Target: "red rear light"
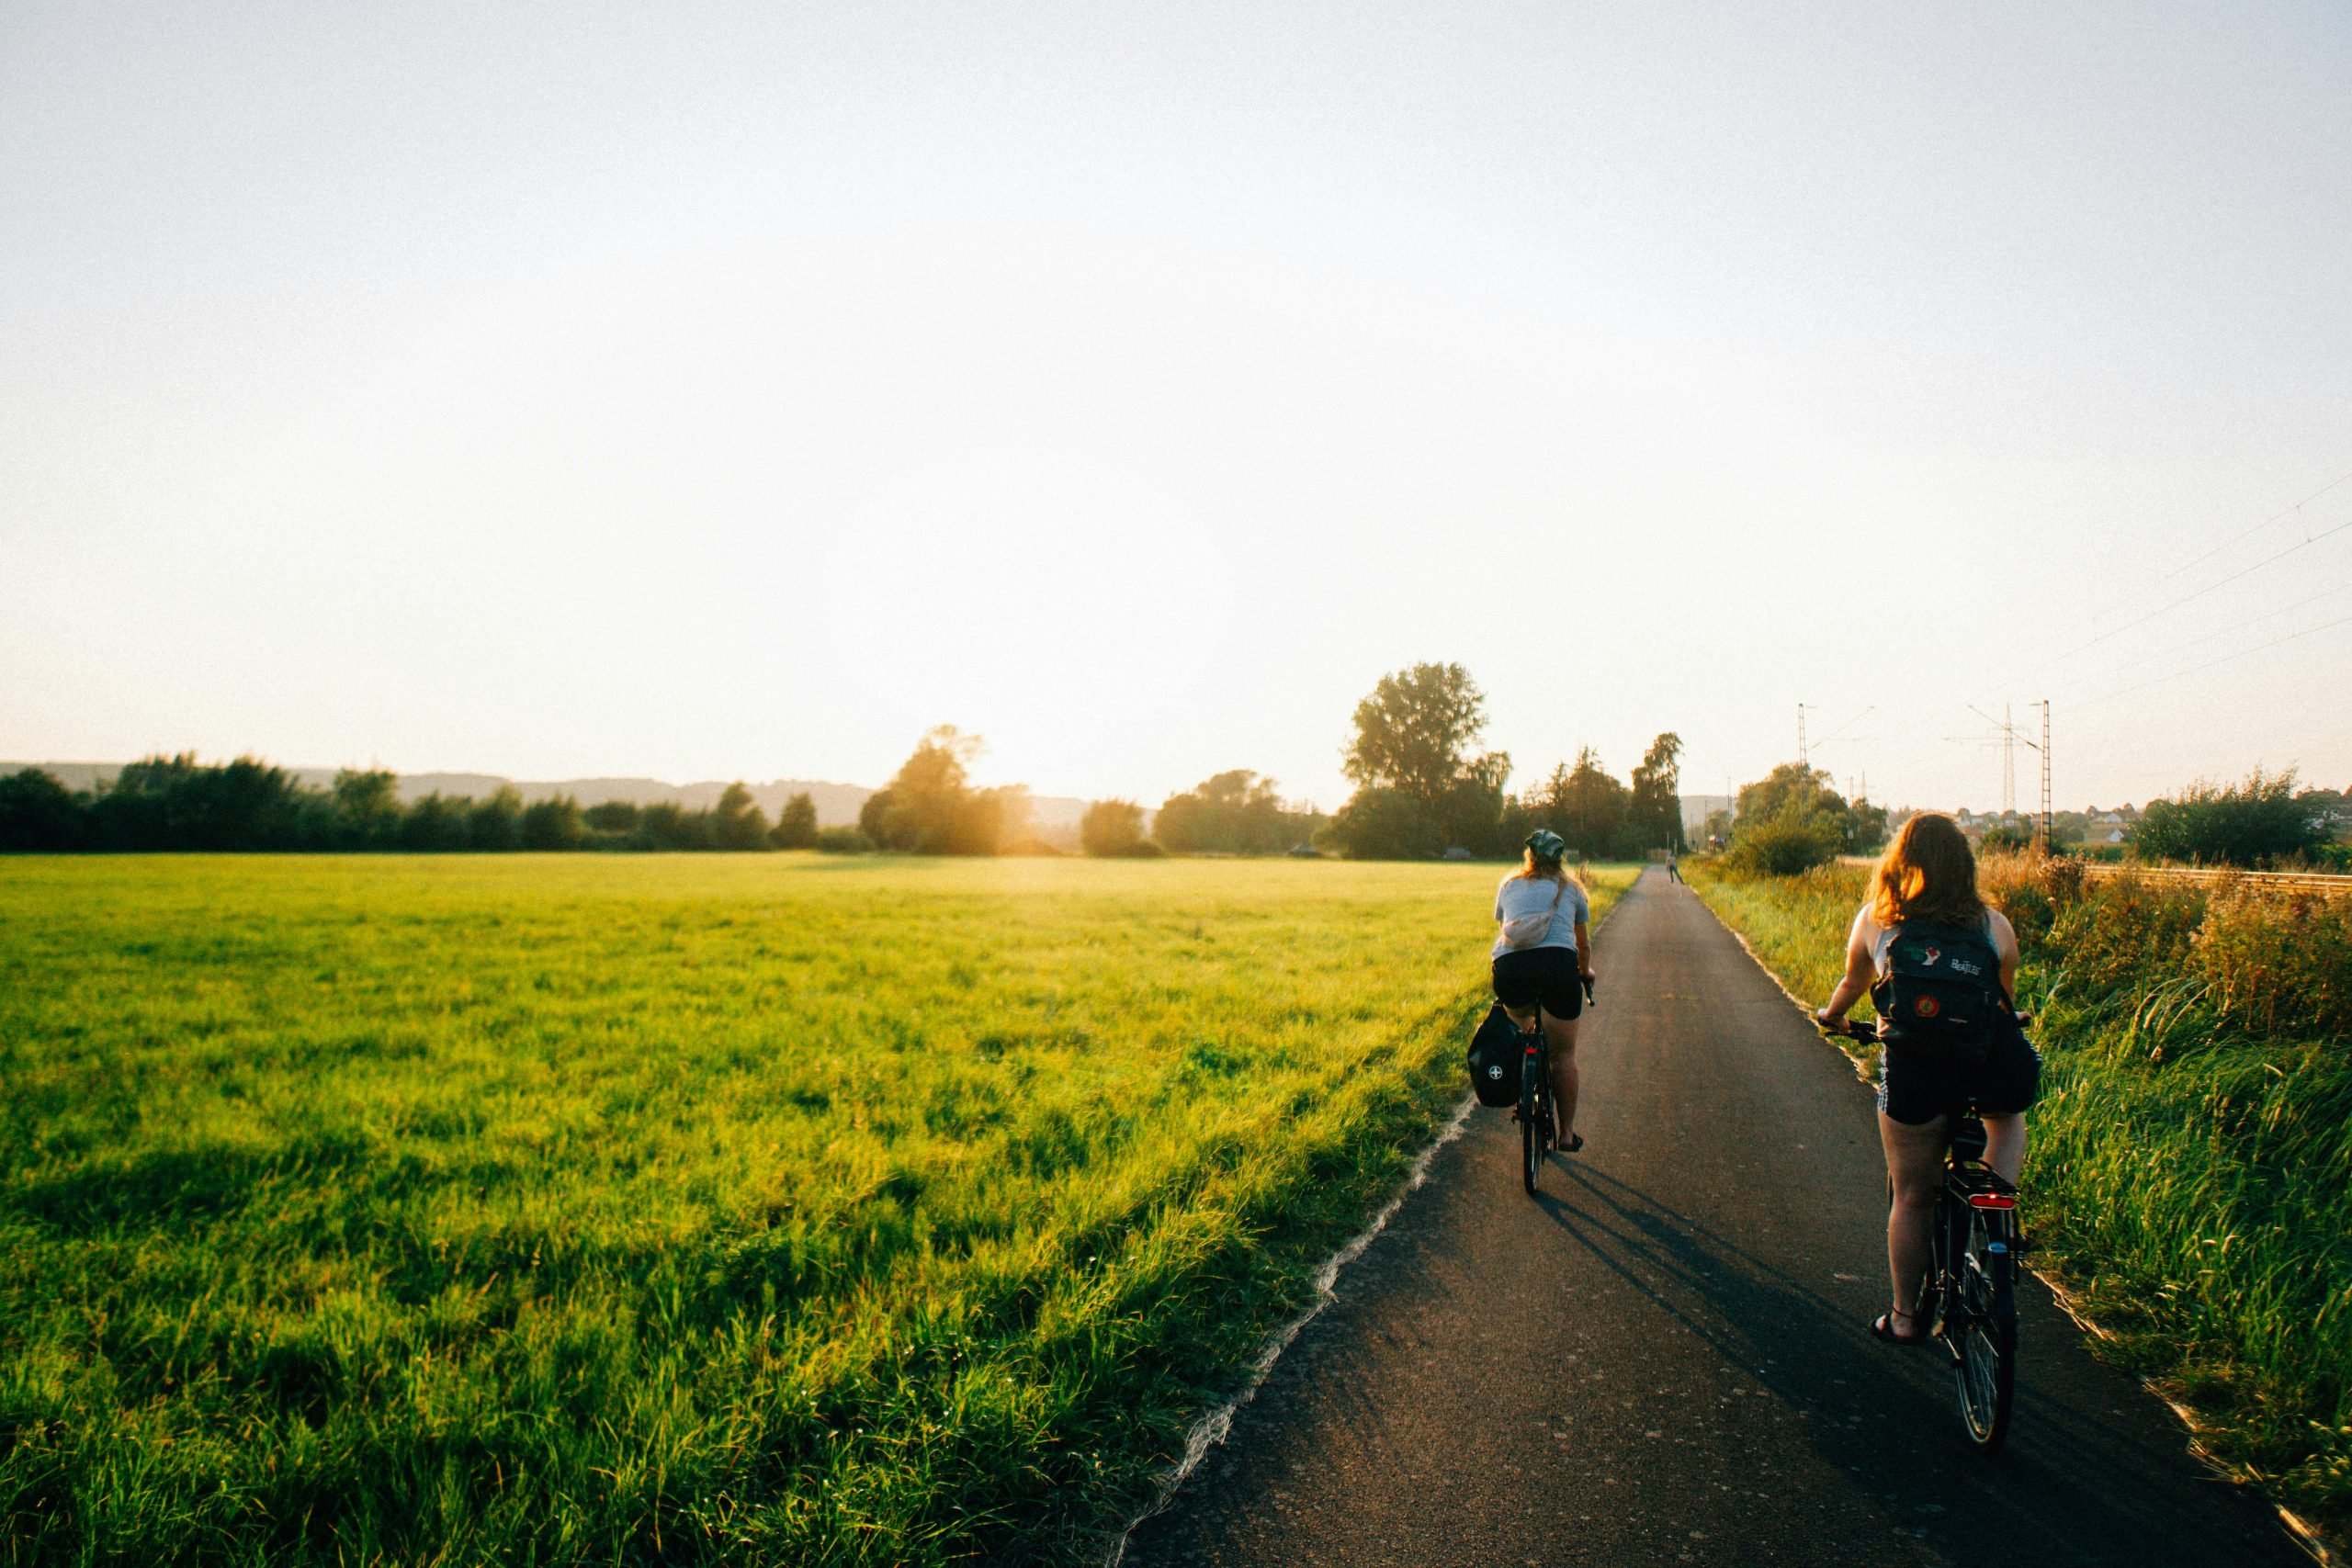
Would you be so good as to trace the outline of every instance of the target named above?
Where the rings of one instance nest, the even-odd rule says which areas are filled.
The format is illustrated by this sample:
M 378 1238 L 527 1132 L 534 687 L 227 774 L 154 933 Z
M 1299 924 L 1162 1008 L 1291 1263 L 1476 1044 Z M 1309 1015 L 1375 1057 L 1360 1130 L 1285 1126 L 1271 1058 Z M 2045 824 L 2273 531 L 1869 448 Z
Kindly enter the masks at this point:
M 1983 1210 L 2013 1210 L 2016 1206 L 2016 1200 L 2010 1196 L 1995 1193 L 1975 1193 L 1969 1196 L 1968 1201 L 1971 1207 Z

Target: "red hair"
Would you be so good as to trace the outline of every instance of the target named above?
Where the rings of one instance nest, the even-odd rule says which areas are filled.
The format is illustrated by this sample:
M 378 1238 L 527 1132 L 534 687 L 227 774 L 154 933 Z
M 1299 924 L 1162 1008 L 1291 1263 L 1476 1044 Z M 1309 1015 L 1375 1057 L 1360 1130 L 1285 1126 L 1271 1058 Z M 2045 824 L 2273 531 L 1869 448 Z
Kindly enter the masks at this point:
M 1977 889 L 1975 861 L 1966 836 L 1950 816 L 1921 812 L 1905 821 L 1878 863 L 1872 876 L 1871 908 L 1873 919 L 1883 930 L 1912 921 L 1972 928 L 1983 920 L 1985 906 Z

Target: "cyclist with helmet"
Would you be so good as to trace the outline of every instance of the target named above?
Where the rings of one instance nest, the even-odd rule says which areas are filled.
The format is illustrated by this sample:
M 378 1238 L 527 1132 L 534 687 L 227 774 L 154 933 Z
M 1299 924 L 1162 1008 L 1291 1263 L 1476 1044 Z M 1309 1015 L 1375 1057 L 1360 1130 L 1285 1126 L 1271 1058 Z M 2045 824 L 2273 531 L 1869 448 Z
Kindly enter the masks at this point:
M 1846 972 L 1815 1021 L 1832 1028 L 1868 989 L 1885 995 L 1894 973 L 1890 955 L 1905 931 L 1929 940 L 1913 946 L 1929 963 L 1951 958 L 1987 951 L 1997 970 L 1997 996 L 1989 998 L 1984 1040 L 1962 1044 L 1907 1039 L 1897 1020 L 1882 1021 L 1878 1125 L 1892 1190 L 1887 1242 L 1894 1305 L 1871 1325 L 1873 1334 L 1894 1344 L 1917 1344 L 1928 1337 L 1917 1310 L 1930 1264 L 1932 1219 L 1952 1116 L 1973 1104 L 1986 1132 L 1985 1163 L 2013 1185 L 2018 1177 L 2027 1141 L 2025 1114 L 2037 1095 L 2041 1062 L 2011 1010 L 2019 955 L 2014 928 L 1979 895 L 1973 851 L 1955 820 L 1926 812 L 1905 821 L 1873 873 L 1870 896 L 1849 929 Z M 1917 1010 L 1932 1017 L 1932 1003 Z
M 1564 865 L 1567 846 L 1556 832 L 1541 829 L 1528 837 L 1521 868 L 1502 879 L 1495 896 L 1494 917 L 1500 929 L 1492 952 L 1492 986 L 1498 1000 L 1522 1032 L 1535 1028 L 1539 1018 L 1548 1043 L 1557 1123 L 1552 1145 L 1571 1154 L 1584 1145 L 1575 1130 L 1579 1091 L 1575 1049 L 1585 985 L 1593 976 L 1589 899 L 1584 886 Z

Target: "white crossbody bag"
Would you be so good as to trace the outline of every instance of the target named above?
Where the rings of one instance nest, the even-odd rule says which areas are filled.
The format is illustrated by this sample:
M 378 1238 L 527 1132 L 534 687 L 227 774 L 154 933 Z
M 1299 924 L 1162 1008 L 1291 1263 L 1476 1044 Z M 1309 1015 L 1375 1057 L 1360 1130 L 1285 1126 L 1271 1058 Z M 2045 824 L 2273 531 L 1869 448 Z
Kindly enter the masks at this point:
M 1564 877 L 1558 885 L 1552 905 L 1543 912 L 1512 917 L 1502 923 L 1501 936 L 1505 948 L 1515 951 L 1529 948 L 1540 942 L 1548 931 L 1565 892 L 1566 883 Z

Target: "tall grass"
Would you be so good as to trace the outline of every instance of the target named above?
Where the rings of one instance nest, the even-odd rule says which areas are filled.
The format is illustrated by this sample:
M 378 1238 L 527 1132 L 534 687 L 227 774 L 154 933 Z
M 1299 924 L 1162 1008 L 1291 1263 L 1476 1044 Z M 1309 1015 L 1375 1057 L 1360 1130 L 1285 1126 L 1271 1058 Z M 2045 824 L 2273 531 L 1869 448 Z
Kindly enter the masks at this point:
M 1086 1559 L 1272 1325 L 1302 1304 L 1313 1265 L 1394 1182 L 1461 1093 L 1458 1043 L 1478 1010 L 1492 866 L 848 861 L 779 857 L 8 860 L 0 878 L 0 1562 L 154 1563 L 1060 1562 Z
M 2352 899 L 2275 895 L 2247 884 L 2190 888 L 2123 877 L 2087 886 L 2068 864 L 2018 857 L 1986 862 L 1985 888 L 2018 928 L 2024 957 L 2019 1002 L 2037 1010 L 2046 1073 L 2026 1176 L 2043 1263 L 2056 1265 L 2093 1317 L 2119 1336 L 2109 1352 L 2161 1381 L 2197 1412 L 2214 1453 L 2299 1509 L 2341 1529 L 2352 1520 Z M 1864 894 L 1864 870 L 1834 865 L 1792 879 L 1735 877 L 1706 864 L 1685 863 L 1700 891 L 1800 996 L 1823 999 L 1842 966 L 1843 934 Z

